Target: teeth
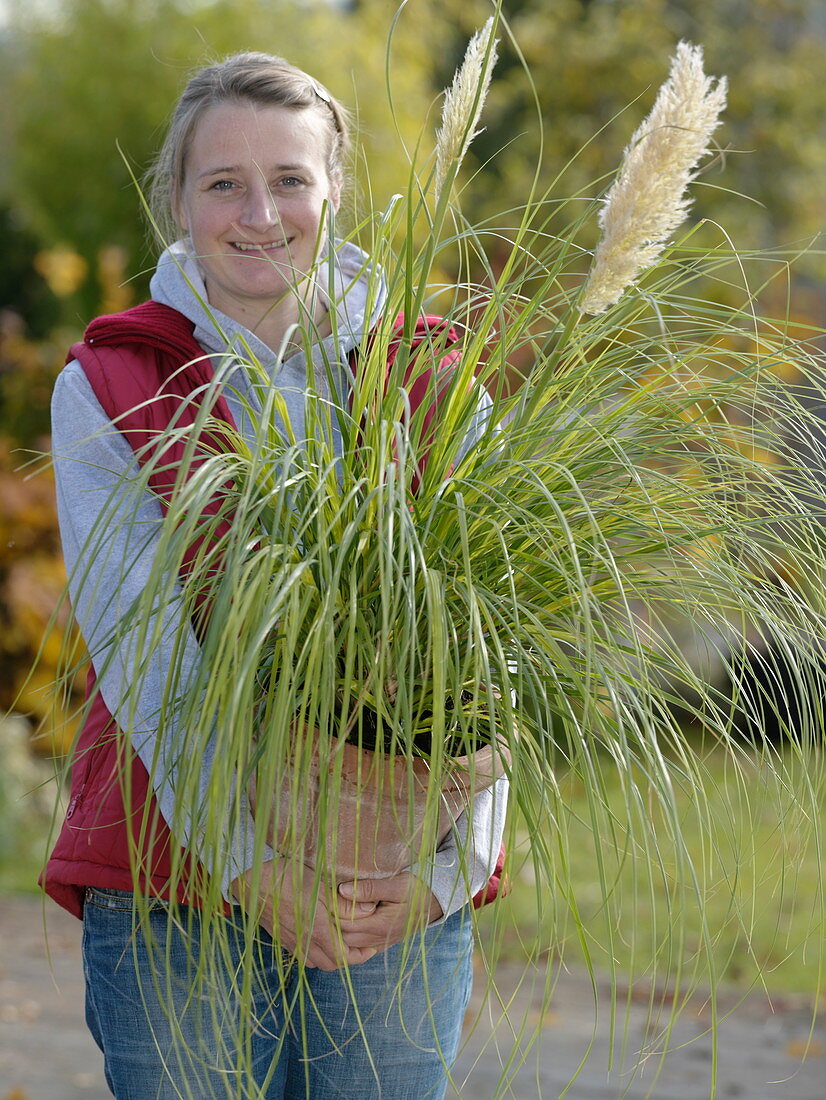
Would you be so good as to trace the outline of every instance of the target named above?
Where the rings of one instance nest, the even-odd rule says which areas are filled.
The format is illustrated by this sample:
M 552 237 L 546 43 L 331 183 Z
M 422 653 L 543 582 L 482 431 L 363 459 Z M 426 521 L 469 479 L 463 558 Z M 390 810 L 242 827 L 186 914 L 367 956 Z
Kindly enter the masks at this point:
M 235 247 L 243 251 L 257 251 L 274 249 L 280 247 L 284 242 L 269 242 L 261 244 L 254 244 L 246 242 L 233 242 L 234 246 Z

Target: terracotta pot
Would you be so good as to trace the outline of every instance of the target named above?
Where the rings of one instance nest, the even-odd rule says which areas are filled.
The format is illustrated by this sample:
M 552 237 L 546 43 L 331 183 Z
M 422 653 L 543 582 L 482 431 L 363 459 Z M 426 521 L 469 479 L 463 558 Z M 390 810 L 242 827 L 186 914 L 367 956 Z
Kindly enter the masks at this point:
M 379 878 L 394 875 L 420 858 L 424 834 L 423 826 L 431 776 L 427 760 L 381 755 L 340 741 L 322 766 L 316 747 L 296 798 L 294 772 L 287 774 L 269 808 L 272 819 L 270 839 L 274 849 L 285 854 L 302 853 L 302 862 L 314 867 L 324 859 L 326 872 L 336 883 L 362 877 Z M 489 745 L 474 754 L 472 768 L 469 757 L 456 758 L 449 777 L 443 778 L 439 799 L 440 811 L 434 846 L 438 846 L 461 813 L 466 810 L 475 792 L 491 786 L 502 772 Z M 249 795 L 254 815 L 260 801 L 252 783 Z

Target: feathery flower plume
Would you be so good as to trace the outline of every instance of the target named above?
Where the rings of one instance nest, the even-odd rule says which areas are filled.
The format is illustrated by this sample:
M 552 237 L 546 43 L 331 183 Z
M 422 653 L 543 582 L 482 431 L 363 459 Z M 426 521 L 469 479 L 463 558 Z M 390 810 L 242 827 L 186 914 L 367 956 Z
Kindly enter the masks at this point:
M 477 128 L 497 56 L 497 40 L 491 41 L 495 18 L 490 17 L 482 29 L 471 38 L 462 63 L 455 73 L 451 87 L 446 90 L 442 113 L 441 126 L 437 133 L 435 187 L 437 201 L 453 167 L 461 163 L 473 138 L 480 132 Z
M 603 230 L 580 306 L 585 313 L 598 314 L 615 304 L 640 273 L 656 261 L 674 230 L 682 223 L 691 204 L 684 191 L 697 174 L 696 167 L 709 150 L 710 137 L 720 122 L 719 116 L 726 104 L 727 82 L 725 76 L 715 82 L 703 73 L 703 49 L 680 41 L 667 81 L 662 85 L 650 115 L 635 132 L 625 152 L 619 174 L 607 195 L 598 221 Z

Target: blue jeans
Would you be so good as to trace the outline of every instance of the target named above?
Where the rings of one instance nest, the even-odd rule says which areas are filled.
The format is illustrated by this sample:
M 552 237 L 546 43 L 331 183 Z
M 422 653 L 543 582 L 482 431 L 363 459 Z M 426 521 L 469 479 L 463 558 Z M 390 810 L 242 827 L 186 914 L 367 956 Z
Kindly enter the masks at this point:
M 191 977 L 201 955 L 203 928 L 198 910 L 180 906 L 172 923 L 165 902 L 153 900 L 148 918 L 151 948 L 147 946 L 147 927 L 136 922 L 131 894 L 109 889 L 87 888 L 83 938 L 87 1023 L 104 1056 L 107 1083 L 117 1100 L 174 1100 L 215 1097 L 262 1100 L 374 1100 L 421 1100 L 445 1096 L 449 1067 L 456 1057 L 471 986 L 472 961 L 471 919 L 462 909 L 444 923 L 345 972 L 299 968 L 288 956 L 278 957 L 266 932 L 259 935 L 252 1002 L 254 1024 L 244 1030 L 234 988 L 236 948 L 217 960 L 206 981 L 194 986 Z

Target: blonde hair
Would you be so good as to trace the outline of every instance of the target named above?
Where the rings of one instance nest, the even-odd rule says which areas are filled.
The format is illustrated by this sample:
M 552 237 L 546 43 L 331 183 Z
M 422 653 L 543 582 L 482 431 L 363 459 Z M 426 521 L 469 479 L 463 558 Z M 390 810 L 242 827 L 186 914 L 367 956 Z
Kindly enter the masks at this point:
M 154 229 L 163 246 L 176 238 L 179 230 L 173 213 L 174 203 L 183 185 L 187 156 L 195 130 L 202 116 L 209 107 L 229 101 L 244 101 L 263 106 L 277 106 L 295 110 L 314 109 L 326 121 L 329 138 L 326 161 L 329 180 L 341 188 L 345 181 L 344 160 L 349 147 L 349 118 L 346 109 L 315 79 L 282 58 L 264 53 L 246 52 L 231 56 L 220 62 L 200 69 L 188 82 L 172 115 L 167 135 L 148 175 L 147 186 L 148 202 Z

